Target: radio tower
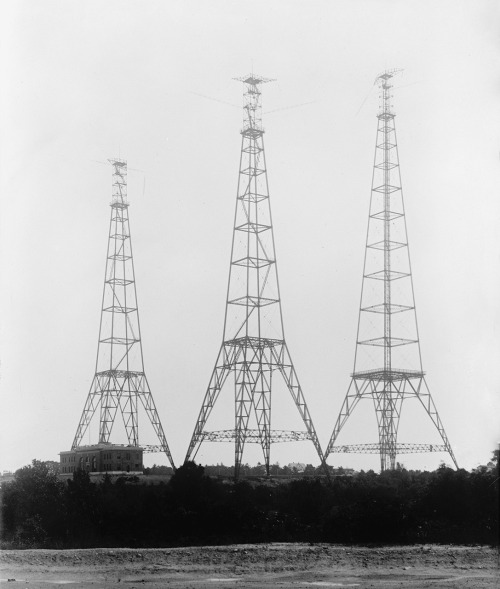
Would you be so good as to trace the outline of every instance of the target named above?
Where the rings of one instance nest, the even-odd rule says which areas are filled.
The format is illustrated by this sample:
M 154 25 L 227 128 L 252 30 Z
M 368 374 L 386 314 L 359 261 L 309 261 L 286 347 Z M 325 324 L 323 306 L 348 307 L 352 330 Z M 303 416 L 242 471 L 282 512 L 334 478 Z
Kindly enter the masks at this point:
M 237 197 L 223 335 L 223 339 L 186 456 L 186 461 L 194 460 L 202 441 L 235 441 L 235 479 L 239 474 L 245 442 L 259 443 L 262 448 L 267 475 L 269 475 L 271 442 L 311 440 L 324 466 L 323 454 L 285 341 L 275 251 L 264 147 L 261 108 L 261 84 L 273 81 L 253 74 L 237 79 L 244 83 L 244 116 Z M 271 408 L 272 374 L 277 370 L 281 374 L 304 423 L 306 431 L 301 432 L 293 431 L 271 430 Z M 235 396 L 235 430 L 205 431 L 205 425 L 230 372 L 234 374 Z M 255 418 L 257 429 L 249 429 L 249 421 L 252 414 Z
M 374 82 L 380 87 L 381 106 L 377 116 L 378 124 L 361 298 L 354 364 L 351 382 L 334 428 L 325 456 L 337 452 L 380 453 L 381 470 L 395 469 L 397 454 L 420 452 L 448 452 L 456 467 L 457 463 L 426 382 L 422 366 L 401 182 L 394 114 L 391 102 L 392 77 L 401 70 L 390 70 L 379 75 Z M 399 443 L 397 437 L 403 401 L 411 398 L 418 400 L 439 432 L 443 444 L 421 444 Z M 340 432 L 361 399 L 371 399 L 374 404 L 378 426 L 378 443 L 341 446 L 335 445 Z
M 121 413 L 129 446 L 139 447 L 138 400 L 141 402 L 159 441 L 158 446 L 141 446 L 146 451 L 157 451 L 165 453 L 173 468 L 173 461 L 144 370 L 143 357 L 128 212 L 127 191 L 127 163 L 120 159 L 109 160 L 113 167 L 112 184 L 113 188 L 107 257 L 95 373 L 72 446 L 73 450 L 81 445 L 84 436 L 97 409 L 100 413 L 99 432 L 99 444 L 109 443 L 117 412 Z

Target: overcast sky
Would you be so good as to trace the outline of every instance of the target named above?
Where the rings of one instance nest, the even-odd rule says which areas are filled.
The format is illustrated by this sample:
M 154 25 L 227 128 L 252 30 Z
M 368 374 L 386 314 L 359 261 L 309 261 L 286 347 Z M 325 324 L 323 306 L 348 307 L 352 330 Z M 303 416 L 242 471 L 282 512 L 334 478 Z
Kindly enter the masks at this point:
M 242 84 L 231 80 L 252 71 L 278 80 L 263 87 L 266 151 L 286 339 L 322 445 L 326 447 L 348 386 L 353 364 L 375 138 L 378 92 L 372 87 L 376 75 L 387 68 L 405 68 L 396 82 L 394 102 L 423 365 L 432 394 L 460 466 L 470 468 L 486 463 L 499 439 L 500 263 L 500 3 L 487 0 L 360 0 L 172 1 L 6 0 L 0 10 L 0 330 L 0 470 L 15 470 L 35 458 L 58 460 L 58 452 L 70 448 L 93 375 L 104 274 L 111 195 L 111 166 L 100 163 L 118 155 L 128 160 L 130 215 L 146 372 L 176 464 L 183 461 L 221 341 L 240 151 Z M 272 462 L 318 462 L 311 444 L 273 445 Z M 368 419 L 374 429 L 375 415 L 361 415 L 354 414 L 337 442 L 365 442 Z M 402 443 L 427 424 L 428 417 L 410 403 L 403 405 Z M 201 463 L 233 462 L 232 446 L 205 443 L 198 457 Z M 285 395 L 273 411 L 276 426 L 295 428 L 296 410 Z M 331 456 L 330 464 L 378 469 L 378 456 Z M 435 468 L 447 454 L 401 456 L 407 468 Z M 231 390 L 219 402 L 231 428 L 233 403 Z M 147 462 L 166 463 L 166 458 L 154 454 Z M 261 456 L 249 453 L 243 461 L 256 462 Z M 431 427 L 428 442 L 439 442 Z

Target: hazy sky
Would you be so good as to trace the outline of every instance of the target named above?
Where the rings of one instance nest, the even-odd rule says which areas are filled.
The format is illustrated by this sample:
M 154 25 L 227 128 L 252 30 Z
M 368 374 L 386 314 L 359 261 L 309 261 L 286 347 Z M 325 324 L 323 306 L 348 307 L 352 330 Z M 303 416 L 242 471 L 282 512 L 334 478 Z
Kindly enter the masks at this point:
M 111 194 L 111 166 L 98 163 L 119 155 L 129 161 L 130 215 L 146 372 L 176 464 L 182 463 L 221 341 L 239 161 L 242 84 L 231 80 L 253 71 L 278 80 L 263 87 L 266 150 L 286 339 L 322 445 L 326 447 L 349 383 L 353 363 L 379 96 L 373 85 L 376 75 L 387 68 L 405 68 L 397 82 L 394 101 L 423 363 L 428 383 L 459 464 L 468 469 L 487 462 L 500 436 L 499 328 L 500 262 L 500 3 L 486 0 L 359 0 L 171 1 L 5 0 L 0 10 L 0 302 L 1 308 L 0 379 L 1 395 L 0 470 L 15 469 L 35 459 L 54 459 L 70 448 L 93 375 L 104 273 Z M 272 461 L 318 463 L 312 444 L 273 445 Z M 198 458 L 203 463 L 232 462 L 232 445 L 204 444 Z M 364 424 L 376 419 L 369 411 L 343 430 L 338 443 L 367 441 Z M 378 469 L 378 457 L 331 456 L 330 464 Z M 446 454 L 401 456 L 407 467 L 436 467 Z M 405 403 L 408 434 L 426 427 L 428 416 Z M 276 424 L 294 428 L 296 410 L 285 395 Z M 219 400 L 231 428 L 233 403 L 231 391 Z M 249 453 L 243 461 L 257 462 L 261 455 Z M 153 454 L 147 463 L 167 461 Z M 402 428 L 400 441 L 412 441 Z

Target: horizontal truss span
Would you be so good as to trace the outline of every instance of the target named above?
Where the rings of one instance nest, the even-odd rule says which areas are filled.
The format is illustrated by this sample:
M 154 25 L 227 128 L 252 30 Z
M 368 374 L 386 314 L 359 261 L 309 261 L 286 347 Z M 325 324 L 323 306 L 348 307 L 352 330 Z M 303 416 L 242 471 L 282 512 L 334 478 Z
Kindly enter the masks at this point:
M 247 167 L 249 168 L 242 169 L 239 173 L 251 176 L 258 176 L 266 172 L 266 170 L 265 169 L 261 169 L 254 167 Z
M 247 127 L 242 130 L 241 133 L 243 135 L 250 138 L 255 139 L 262 136 L 264 132 L 264 130 L 260 129 L 256 129 L 251 127 Z
M 381 337 L 368 340 L 358 341 L 357 344 L 392 348 L 393 347 L 418 343 L 418 340 L 414 340 L 399 338 L 391 337 L 393 338 L 385 337 Z
M 369 248 L 383 251 L 384 250 L 390 251 L 402 248 L 403 247 L 407 247 L 408 244 L 406 243 L 399 242 L 387 240 L 387 241 L 382 240 L 372 244 L 368 244 L 367 247 Z
M 379 186 L 372 189 L 373 191 L 385 194 L 389 194 L 396 191 L 401 190 L 401 186 L 395 186 L 387 184 L 386 184 Z
M 396 369 L 386 370 L 381 368 L 373 370 L 355 372 L 351 374 L 351 378 L 358 380 L 380 380 L 395 381 L 407 379 L 412 379 L 423 378 L 425 374 L 424 372 L 404 369 Z
M 271 229 L 271 226 L 262 224 L 248 222 L 241 225 L 235 227 L 236 230 L 241 231 L 247 232 L 258 233 Z
M 99 340 L 100 343 L 112 344 L 121 345 L 126 345 L 128 346 L 140 342 L 140 339 L 136 338 L 113 337 L 108 338 Z
M 244 202 L 251 203 L 258 203 L 269 198 L 270 197 L 266 194 L 262 194 L 254 191 L 250 193 L 247 189 L 244 194 L 238 196 L 237 198 L 242 201 Z
M 242 152 L 250 154 L 260 154 L 263 150 L 263 148 L 256 144 L 252 144 L 245 147 L 243 147 Z
M 116 305 L 112 306 L 103 308 L 103 311 L 107 312 L 118 313 L 126 313 L 124 314 L 131 313 L 137 311 L 137 307 L 127 307 L 119 305 Z
M 383 210 L 381 211 L 376 213 L 370 214 L 370 218 L 371 218 L 383 221 L 388 220 L 386 221 L 391 221 L 401 217 L 405 215 L 404 214 L 400 212 L 393 211 L 387 210 Z
M 160 445 L 141 445 L 141 449 L 142 448 L 144 453 L 158 453 L 165 452 L 165 447 Z
M 256 307 L 263 307 L 274 304 L 278 303 L 280 299 L 275 299 L 267 298 L 256 296 L 244 296 L 237 299 L 228 300 L 227 303 L 234 305 Z
M 111 278 L 105 281 L 106 284 L 121 286 L 126 286 L 134 283 L 134 280 L 129 279 L 115 278 Z
M 375 279 L 373 280 L 390 281 L 397 280 L 403 278 L 409 277 L 410 275 L 409 273 L 405 273 L 396 271 L 382 270 L 377 272 L 366 275 L 364 275 L 364 278 Z
M 122 378 L 143 377 L 145 372 L 137 371 L 115 370 L 105 370 L 107 371 L 97 372 L 95 377 L 106 377 L 106 376 L 118 378 Z
M 449 450 L 444 444 L 427 444 L 397 443 L 395 448 L 396 454 L 422 453 L 435 452 L 448 452 Z M 330 448 L 330 453 L 353 453 L 376 454 L 380 454 L 383 450 L 380 444 L 376 443 L 374 444 L 360 444 L 354 445 L 334 446 Z
M 234 265 L 245 267 L 255 268 L 260 269 L 275 263 L 275 260 L 271 259 L 263 258 L 259 258 L 248 256 L 231 262 Z
M 250 337 L 247 336 L 245 337 L 225 341 L 223 345 L 234 347 L 238 347 L 242 348 L 249 347 L 255 349 L 273 348 L 277 346 L 284 345 L 284 340 L 272 339 L 268 338 Z
M 399 166 L 399 164 L 394 162 L 382 162 L 380 163 L 375 165 L 374 168 L 379 169 L 386 169 L 391 170 Z
M 288 430 L 272 430 L 270 433 L 270 439 L 271 443 L 306 441 L 312 440 L 311 436 L 308 432 Z M 218 430 L 220 431 L 202 432 L 200 438 L 204 441 L 220 442 L 233 441 L 237 439 L 237 432 L 234 430 Z M 242 433 L 247 443 L 261 443 L 262 439 L 261 435 L 257 429 L 249 429 Z
M 118 261 L 126 261 L 132 259 L 132 257 L 131 255 L 121 254 L 114 254 L 109 256 L 108 255 L 108 259 Z
M 361 308 L 361 311 L 367 312 L 378 313 L 385 314 L 383 313 L 393 314 L 407 311 L 414 310 L 414 307 L 406 305 L 393 304 L 387 303 L 383 303 L 379 304 Z

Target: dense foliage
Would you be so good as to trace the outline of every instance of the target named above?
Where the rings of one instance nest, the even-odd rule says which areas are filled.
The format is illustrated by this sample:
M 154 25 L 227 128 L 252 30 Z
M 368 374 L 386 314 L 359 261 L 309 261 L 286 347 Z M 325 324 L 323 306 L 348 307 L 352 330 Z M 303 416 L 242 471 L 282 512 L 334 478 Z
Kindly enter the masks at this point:
M 152 547 L 182 545 L 285 541 L 352 543 L 419 543 L 494 544 L 498 542 L 498 469 L 479 469 L 472 473 L 443 466 L 433 472 L 415 472 L 402 469 L 376 474 L 371 471 L 335 477 L 329 482 L 313 477 L 280 482 L 262 480 L 233 483 L 206 476 L 202 467 L 190 462 L 178 469 L 168 483 L 144 484 L 135 479 L 120 479 L 113 483 L 107 476 L 100 484 L 92 483 L 85 471 L 76 472 L 73 479 L 62 483 L 50 465 L 35 460 L 32 464 L 17 471 L 14 480 L 2 486 L 2 547 Z

